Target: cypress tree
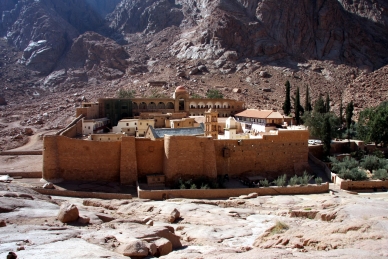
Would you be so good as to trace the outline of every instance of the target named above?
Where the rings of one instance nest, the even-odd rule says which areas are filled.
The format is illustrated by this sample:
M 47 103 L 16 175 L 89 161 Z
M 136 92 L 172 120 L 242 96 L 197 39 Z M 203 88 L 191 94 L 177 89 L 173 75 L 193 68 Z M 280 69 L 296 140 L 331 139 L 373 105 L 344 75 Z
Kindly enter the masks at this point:
M 321 95 L 320 95 L 316 102 L 315 103 L 314 107 L 314 111 L 320 113 L 326 113 L 326 110 L 325 103 Z
M 341 98 L 339 111 L 340 115 L 339 113 L 340 124 L 342 125 L 343 121 L 343 103 Z M 342 129 L 342 126 L 341 127 Z
M 300 111 L 301 113 L 300 104 L 300 100 L 299 87 L 297 87 L 296 96 L 294 100 L 294 104 L 295 116 L 296 124 L 299 125 L 300 123 Z
M 330 118 L 329 114 L 326 114 L 324 118 L 323 129 L 322 128 L 323 136 L 323 140 L 322 138 L 323 143 L 323 147 L 325 155 L 328 156 L 330 155 L 331 141 L 331 127 Z
M 352 120 L 353 112 L 354 109 L 353 102 L 352 100 L 347 106 L 346 109 L 346 121 L 347 131 L 348 139 L 350 139 L 350 128 Z
M 330 112 L 330 98 L 328 93 L 326 93 L 326 104 L 325 102 L 326 113 Z
M 307 85 L 306 90 L 306 95 L 305 104 L 305 108 L 304 108 L 306 112 L 311 111 L 312 109 L 311 103 L 310 100 L 309 92 L 309 88 Z
M 291 111 L 291 107 L 290 90 L 290 84 L 288 80 L 287 80 L 285 84 L 286 90 L 286 94 L 284 103 L 282 108 L 283 108 L 284 113 L 285 115 L 289 115 Z

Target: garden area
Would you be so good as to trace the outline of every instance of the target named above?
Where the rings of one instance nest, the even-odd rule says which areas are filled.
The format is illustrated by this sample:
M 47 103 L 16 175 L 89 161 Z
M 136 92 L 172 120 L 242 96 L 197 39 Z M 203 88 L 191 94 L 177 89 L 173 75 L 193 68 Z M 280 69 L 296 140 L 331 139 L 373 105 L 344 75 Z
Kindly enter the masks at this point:
M 342 159 L 337 159 L 334 157 L 329 157 L 330 161 L 331 167 L 332 172 L 336 173 L 339 177 L 345 180 L 359 181 L 375 179 L 374 180 L 388 180 L 388 160 L 384 156 L 383 152 L 376 152 L 372 155 L 366 155 L 364 151 L 352 152 L 351 156 L 348 156 Z

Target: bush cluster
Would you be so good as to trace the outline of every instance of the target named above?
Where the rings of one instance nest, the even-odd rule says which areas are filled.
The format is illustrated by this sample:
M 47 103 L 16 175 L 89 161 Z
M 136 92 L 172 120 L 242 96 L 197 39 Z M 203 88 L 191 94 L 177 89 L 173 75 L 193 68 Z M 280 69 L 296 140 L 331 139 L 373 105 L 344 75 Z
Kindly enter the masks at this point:
M 301 185 L 307 185 L 311 177 L 305 170 L 303 174 L 303 175 L 299 177 L 296 175 L 295 175 L 292 177 L 290 179 L 288 183 L 288 184 L 292 186 L 300 184 Z
M 347 157 L 340 161 L 333 157 L 330 157 L 330 161 L 332 162 L 332 171 L 338 174 L 340 178 L 356 181 L 364 180 L 367 179 L 366 169 L 373 173 L 373 178 L 382 180 L 387 178 L 386 173 L 388 169 L 388 162 L 385 158 L 381 158 L 377 156 L 373 155 L 366 155 L 362 157 L 359 163 L 355 158 L 351 157 Z M 355 157 L 359 157 L 359 154 L 355 154 Z

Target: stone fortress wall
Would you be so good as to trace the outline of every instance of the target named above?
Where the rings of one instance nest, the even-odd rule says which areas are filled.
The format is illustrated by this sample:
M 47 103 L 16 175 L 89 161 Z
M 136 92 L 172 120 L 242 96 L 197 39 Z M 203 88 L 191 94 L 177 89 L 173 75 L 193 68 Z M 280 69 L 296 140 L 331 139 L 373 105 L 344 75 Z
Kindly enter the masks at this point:
M 81 140 L 56 135 L 44 137 L 43 166 L 43 178 L 49 181 L 72 180 L 105 181 L 114 181 L 134 185 L 138 179 L 149 174 L 164 174 L 166 178 L 166 183 L 173 183 L 179 177 L 185 178 L 192 177 L 208 177 L 213 179 L 220 175 L 238 176 L 242 175 L 258 175 L 273 178 L 285 173 L 290 175 L 303 173 L 295 169 L 308 164 L 308 131 L 300 130 L 280 130 L 277 135 L 267 135 L 260 139 L 238 140 L 215 140 L 208 137 L 182 136 L 165 136 L 164 140 L 154 140 L 130 137 L 123 137 L 118 141 L 105 142 Z

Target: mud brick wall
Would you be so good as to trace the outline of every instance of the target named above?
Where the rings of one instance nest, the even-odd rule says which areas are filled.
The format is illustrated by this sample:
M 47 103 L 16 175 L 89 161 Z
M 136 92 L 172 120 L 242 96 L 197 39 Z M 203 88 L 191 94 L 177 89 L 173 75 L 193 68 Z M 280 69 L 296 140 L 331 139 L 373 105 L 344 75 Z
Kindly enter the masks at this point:
M 164 148 L 164 144 L 163 140 L 159 140 L 153 141 L 148 139 L 136 138 L 136 151 L 137 171 L 138 177 L 143 177 L 149 174 L 163 173 L 163 168 Z
M 293 169 L 308 164 L 308 131 L 279 131 L 277 135 L 268 135 L 263 137 L 263 139 L 225 140 L 221 140 L 215 141 L 215 152 L 217 164 L 217 171 L 219 175 L 227 174 L 230 176 L 238 176 L 242 174 L 247 175 L 255 175 L 259 174 L 264 177 L 271 178 L 275 178 L 280 175 L 285 173 L 289 175 L 297 174 L 301 174 Z M 224 148 L 229 150 L 230 157 L 224 157 Z
M 60 179 L 67 180 L 80 180 L 109 181 L 120 181 L 120 168 L 121 146 L 121 141 L 109 142 L 87 141 L 69 138 L 62 136 L 44 136 L 43 166 L 43 178 L 49 181 L 55 181 Z
M 120 168 L 120 183 L 123 184 L 135 185 L 138 178 L 137 170 L 136 147 L 136 141 L 134 137 L 122 137 L 121 145 Z
M 163 171 L 166 177 L 166 183 L 173 183 L 177 178 L 181 177 L 185 179 L 188 178 L 195 178 L 203 176 L 213 179 L 217 178 L 216 160 L 214 146 L 214 140 L 207 137 L 183 136 L 165 136 L 164 141 L 164 169 Z

